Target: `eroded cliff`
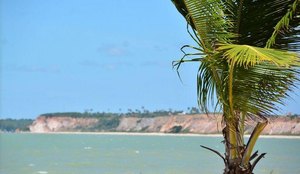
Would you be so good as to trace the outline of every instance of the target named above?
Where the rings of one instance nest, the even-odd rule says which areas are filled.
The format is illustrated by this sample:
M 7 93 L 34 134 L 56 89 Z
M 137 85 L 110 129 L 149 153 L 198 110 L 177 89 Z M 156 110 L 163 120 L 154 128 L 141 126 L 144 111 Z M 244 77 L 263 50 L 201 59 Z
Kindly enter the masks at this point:
M 41 116 L 37 118 L 29 128 L 31 132 L 39 133 L 52 132 L 56 132 L 101 131 L 135 132 L 150 132 L 173 133 L 191 133 L 212 134 L 221 133 L 222 127 L 221 120 L 222 120 L 220 115 L 211 115 L 199 114 L 197 115 L 187 115 L 165 116 L 149 118 L 129 117 L 121 117 L 105 119 L 95 118 L 76 118 L 60 116 L 61 117 L 49 117 Z M 278 135 L 300 135 L 300 117 L 269 117 L 269 123 L 263 132 L 263 134 Z M 254 126 L 250 121 L 246 128 L 245 132 L 250 133 Z

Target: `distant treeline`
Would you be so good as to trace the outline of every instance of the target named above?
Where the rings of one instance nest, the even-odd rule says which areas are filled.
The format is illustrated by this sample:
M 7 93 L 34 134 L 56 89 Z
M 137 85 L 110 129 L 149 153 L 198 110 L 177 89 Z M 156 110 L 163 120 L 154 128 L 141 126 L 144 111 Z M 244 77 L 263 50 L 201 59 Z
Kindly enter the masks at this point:
M 186 111 L 180 110 L 174 110 L 170 109 L 166 110 L 162 110 L 150 111 L 146 109 L 142 108 L 142 110 L 135 109 L 135 110 L 130 109 L 125 113 L 101 112 L 92 112 L 92 109 L 81 112 L 66 112 L 50 113 L 42 114 L 39 116 L 52 117 L 61 117 L 84 118 L 95 118 L 99 119 L 99 125 L 94 125 L 96 126 L 84 131 L 105 130 L 111 130 L 119 125 L 120 119 L 122 117 L 129 117 L 148 118 L 161 116 L 180 115 L 193 115 L 201 113 L 198 108 L 194 107 L 189 107 Z M 34 119 L 0 119 L 0 131 L 10 132 L 21 131 L 29 131 L 29 126 L 33 123 Z M 292 118 L 300 117 L 300 114 L 288 114 L 284 115 Z M 88 128 L 82 128 L 83 130 Z M 277 117 L 276 115 L 272 117 Z
M 34 120 L 32 119 L 0 119 L 0 130 L 3 131 L 9 132 L 22 131 L 29 131 L 29 125 L 31 125 Z
M 68 117 L 79 118 L 86 117 L 84 118 L 91 117 L 95 118 L 112 117 L 120 117 L 124 116 L 137 117 L 148 117 L 146 118 L 153 117 L 163 116 L 176 115 L 183 115 L 187 114 L 191 115 L 195 114 L 199 114 L 201 112 L 196 107 L 192 107 L 187 109 L 187 111 L 179 110 L 171 110 L 173 109 L 165 110 L 161 110 L 151 111 L 144 109 L 140 110 L 136 109 L 134 110 L 128 109 L 128 112 L 124 113 L 104 112 L 91 112 L 91 110 L 86 110 L 86 111 L 82 113 L 78 112 L 73 112 L 53 113 L 49 113 L 43 114 L 40 116 L 51 117 Z
M 95 118 L 99 119 L 99 125 L 93 128 L 99 130 L 108 130 L 116 127 L 119 123 L 121 117 L 150 117 L 167 116 L 171 115 L 198 114 L 200 113 L 199 109 L 195 107 L 187 107 L 187 111 L 179 110 L 167 109 L 169 110 L 162 110 L 164 109 L 153 111 L 149 111 L 143 107 L 140 109 L 128 109 L 126 113 L 102 112 L 92 112 L 92 109 L 85 110 L 84 112 L 66 112 L 48 113 L 42 114 L 39 116 L 52 117 L 61 117 L 84 118 Z M 0 119 L 0 131 L 10 132 L 21 131 L 29 131 L 29 126 L 33 123 L 34 119 Z

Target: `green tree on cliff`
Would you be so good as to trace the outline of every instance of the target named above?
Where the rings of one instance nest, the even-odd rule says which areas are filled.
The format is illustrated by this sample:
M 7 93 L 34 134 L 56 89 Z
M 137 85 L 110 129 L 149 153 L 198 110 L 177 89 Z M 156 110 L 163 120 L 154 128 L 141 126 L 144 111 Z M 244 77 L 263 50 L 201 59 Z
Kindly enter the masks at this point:
M 300 51 L 300 28 L 299 24 L 300 18 L 299 0 L 172 0 L 177 9 L 184 17 L 188 24 L 188 32 L 195 42 L 197 46 L 190 46 L 186 45 L 181 48 L 184 54 L 182 59 L 173 64 L 178 69 L 183 62 L 194 62 L 199 63 L 197 78 L 198 102 L 201 109 L 207 112 L 209 104 L 216 98 L 215 105 L 221 108 L 223 115 L 224 128 L 223 133 L 225 141 L 225 157 L 211 148 L 204 147 L 213 151 L 223 158 L 225 165 L 224 174 L 251 174 L 257 162 L 266 154 L 257 155 L 257 152 L 253 153 L 253 148 L 260 134 L 268 122 L 264 116 L 277 110 L 277 104 L 283 104 L 283 99 L 288 97 L 288 92 L 292 90 L 298 80 L 299 55 L 294 51 Z M 244 143 L 244 130 L 245 120 L 250 117 L 256 120 L 257 124 L 248 141 Z M 194 49 L 193 53 L 186 53 L 185 48 Z

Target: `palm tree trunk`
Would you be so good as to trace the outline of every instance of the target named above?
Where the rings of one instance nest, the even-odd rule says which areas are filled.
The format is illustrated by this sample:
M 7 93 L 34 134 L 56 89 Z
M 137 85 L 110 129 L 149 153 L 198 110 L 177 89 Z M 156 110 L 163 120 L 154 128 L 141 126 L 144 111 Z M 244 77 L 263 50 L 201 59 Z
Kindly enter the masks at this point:
M 253 159 L 257 156 L 257 152 L 252 155 L 252 151 L 258 137 L 261 133 L 264 128 L 267 124 L 267 120 L 266 119 L 261 122 L 258 122 L 249 139 L 246 146 L 244 143 L 244 114 L 235 112 L 235 114 L 240 114 L 240 117 L 237 116 L 228 118 L 224 117 L 226 126 L 223 130 L 223 134 L 225 141 L 225 165 L 224 174 L 253 174 L 252 171 L 256 164 L 265 154 L 260 155 L 254 162 L 252 165 L 249 161 Z M 233 119 L 234 118 L 241 118 L 241 120 Z
M 224 137 L 225 141 L 225 156 L 226 162 L 224 172 L 224 174 L 251 174 L 251 170 L 244 170 L 240 167 L 242 160 L 242 155 L 245 147 L 242 140 L 241 142 L 242 137 L 243 139 L 242 131 L 239 130 L 239 126 L 238 121 L 234 121 L 233 123 L 231 122 L 226 123 L 226 127 L 223 130 Z

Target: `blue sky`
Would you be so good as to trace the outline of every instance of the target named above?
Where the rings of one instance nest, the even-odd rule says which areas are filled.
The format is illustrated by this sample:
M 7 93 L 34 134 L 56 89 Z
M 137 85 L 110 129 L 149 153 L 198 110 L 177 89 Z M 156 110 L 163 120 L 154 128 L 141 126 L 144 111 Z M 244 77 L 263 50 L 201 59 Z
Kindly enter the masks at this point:
M 97 112 L 108 111 L 116 112 L 120 109 L 125 112 L 128 108 L 139 109 L 143 106 L 149 110 L 164 109 L 185 109 L 191 106 L 196 106 L 196 79 L 197 65 L 193 64 L 184 65 L 181 70 L 183 83 L 181 83 L 171 65 L 172 61 L 181 58 L 180 46 L 193 43 L 186 31 L 186 23 L 176 10 L 171 1 L 159 0 L 112 0 L 108 1 L 98 0 L 51 0 L 46 1 L 32 0 L 0 0 L 1 4 L 0 8 L 1 66 L 1 105 L 0 112 L 2 118 L 34 118 L 40 114 L 52 112 L 68 112 L 72 111 L 81 112 L 87 109 L 92 109 Z M 300 96 L 293 96 L 294 100 L 287 100 L 287 106 L 283 108 L 282 113 L 290 112 L 295 113 L 300 113 Z

